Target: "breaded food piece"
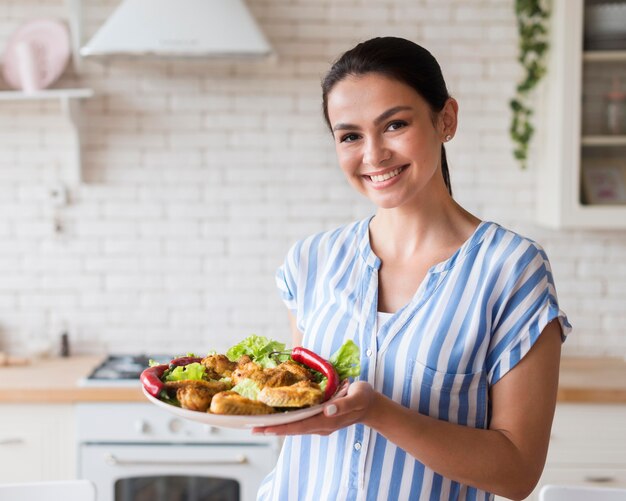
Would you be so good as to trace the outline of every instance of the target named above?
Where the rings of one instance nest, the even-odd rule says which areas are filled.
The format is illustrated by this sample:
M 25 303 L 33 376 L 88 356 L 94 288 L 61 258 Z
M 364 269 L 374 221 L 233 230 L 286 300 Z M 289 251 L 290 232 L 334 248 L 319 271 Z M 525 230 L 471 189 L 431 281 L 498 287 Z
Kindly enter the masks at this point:
M 242 355 L 236 362 L 238 367 L 242 367 L 247 364 L 251 362 L 252 362 L 252 358 L 248 355 Z
M 276 413 L 275 409 L 261 402 L 252 400 L 242 396 L 235 392 L 231 391 L 225 391 L 215 395 L 212 400 L 208 411 L 215 414 L 230 415 L 262 415 Z
M 235 385 L 245 379 L 250 379 L 256 382 L 260 387 L 264 386 L 268 377 L 260 365 L 251 361 L 246 363 L 242 363 L 241 360 L 237 363 L 237 368 L 232 372 L 231 377 Z
M 278 367 L 264 370 L 265 379 L 264 384 L 258 386 L 261 388 L 268 387 L 273 387 L 290 386 L 300 381 L 297 375 L 279 366 Z
M 277 367 L 286 370 L 290 372 L 296 376 L 298 381 L 306 380 L 313 381 L 314 377 L 313 373 L 305 367 L 297 363 L 292 360 L 287 360 L 289 361 L 284 362 Z
M 230 377 L 233 371 L 237 368 L 237 362 L 231 362 L 224 354 L 216 354 L 214 355 L 209 355 L 203 359 L 201 363 L 207 368 L 207 374 L 210 379 L 219 379 L 225 377 Z
M 277 367 L 264 369 L 258 364 L 254 362 L 244 360 L 249 357 L 241 357 L 237 364 L 237 368 L 233 371 L 231 376 L 235 385 L 244 379 L 249 379 L 255 382 L 260 389 L 267 386 L 272 387 L 289 386 L 300 381 L 311 381 L 314 375 L 304 367 L 292 361 L 281 363 Z
M 306 381 L 302 381 L 293 385 L 272 388 L 267 386 L 262 389 L 259 394 L 258 400 L 272 407 L 294 408 L 307 407 L 319 404 L 323 402 L 324 396 L 318 385 L 314 383 Z
M 212 382 L 192 380 L 178 381 L 176 386 L 172 385 L 170 387 L 176 387 L 176 396 L 182 407 L 191 410 L 205 412 L 210 406 L 212 398 L 216 394 L 230 389 L 230 384 L 223 382 L 216 381 Z
M 169 391 L 173 390 L 177 390 L 182 387 L 188 386 L 199 387 L 201 386 L 209 389 L 213 389 L 217 392 L 230 390 L 232 384 L 226 381 L 216 381 L 194 380 L 179 380 L 177 381 L 168 381 L 164 382 L 165 389 Z

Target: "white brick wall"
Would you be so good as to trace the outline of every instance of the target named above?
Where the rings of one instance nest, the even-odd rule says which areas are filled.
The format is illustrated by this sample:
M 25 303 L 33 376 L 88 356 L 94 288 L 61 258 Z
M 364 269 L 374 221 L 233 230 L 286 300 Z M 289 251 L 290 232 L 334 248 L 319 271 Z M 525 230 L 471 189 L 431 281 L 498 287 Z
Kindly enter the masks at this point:
M 450 88 L 460 104 L 460 131 L 448 149 L 456 198 L 482 218 L 497 221 L 538 240 L 550 254 L 561 302 L 577 329 L 564 348 L 570 354 L 626 354 L 626 235 L 622 232 L 553 232 L 532 223 L 536 166 L 521 172 L 510 154 L 508 102 L 520 71 L 516 63 L 516 34 L 512 0 L 381 0 L 246 0 L 278 53 L 278 60 L 253 62 L 201 60 L 85 62 L 81 76 L 69 69 L 57 86 L 92 87 L 97 96 L 85 102 L 84 184 L 70 192 L 70 206 L 54 209 L 46 193 L 56 184 L 69 159 L 70 132 L 57 103 L 1 102 L 0 112 L 0 348 L 21 352 L 32 338 L 57 337 L 66 323 L 76 352 L 182 351 L 220 349 L 253 332 L 288 340 L 286 313 L 274 287 L 274 272 L 294 239 L 367 215 L 373 208 L 348 187 L 337 167 L 332 144 L 321 117 L 319 81 L 332 59 L 357 41 L 376 35 L 402 35 L 422 43 L 438 57 Z M 5 0 L 0 3 L 0 49 L 18 24 L 35 17 L 65 15 L 63 0 Z M 91 34 L 116 5 L 117 0 L 84 0 L 85 30 Z M 55 218 L 62 223 L 64 234 L 53 234 Z

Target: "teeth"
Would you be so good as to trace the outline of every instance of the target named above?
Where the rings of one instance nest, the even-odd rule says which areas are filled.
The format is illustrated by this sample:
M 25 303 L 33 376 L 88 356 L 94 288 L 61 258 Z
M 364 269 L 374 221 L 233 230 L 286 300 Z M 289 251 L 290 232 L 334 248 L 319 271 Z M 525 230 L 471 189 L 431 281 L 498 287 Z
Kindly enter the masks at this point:
M 400 173 L 402 169 L 403 168 L 398 168 L 391 171 L 382 175 L 370 176 L 371 180 L 377 183 L 382 182 L 394 177 Z

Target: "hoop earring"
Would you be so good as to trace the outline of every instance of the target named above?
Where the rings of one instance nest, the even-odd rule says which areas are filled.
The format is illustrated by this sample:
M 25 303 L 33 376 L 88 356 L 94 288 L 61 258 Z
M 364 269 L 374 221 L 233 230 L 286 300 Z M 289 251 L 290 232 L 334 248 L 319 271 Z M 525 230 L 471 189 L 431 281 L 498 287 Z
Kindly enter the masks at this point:
M 448 134 L 448 135 L 445 136 L 445 141 L 447 142 L 451 140 L 452 138 L 452 136 Z

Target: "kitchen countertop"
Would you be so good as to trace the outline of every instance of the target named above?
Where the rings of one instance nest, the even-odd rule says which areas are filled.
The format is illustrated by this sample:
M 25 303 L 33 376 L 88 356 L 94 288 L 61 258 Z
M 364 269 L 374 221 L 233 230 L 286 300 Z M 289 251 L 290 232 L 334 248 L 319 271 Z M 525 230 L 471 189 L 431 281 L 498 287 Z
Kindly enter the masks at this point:
M 0 403 L 59 403 L 98 402 L 147 402 L 139 386 L 135 387 L 80 387 L 77 383 L 105 358 L 100 356 L 73 356 L 68 358 L 52 358 L 33 361 L 30 365 L 0 367 Z M 558 401 L 569 403 L 619 403 L 626 404 L 626 360 L 619 358 L 572 358 L 564 357 L 561 362 L 561 368 Z
M 53 403 L 108 402 L 147 401 L 141 390 L 139 384 L 135 387 L 82 387 L 78 385 L 78 381 L 89 374 L 93 369 L 103 361 L 105 356 L 73 356 L 66 358 L 48 358 L 33 360 L 29 365 L 0 367 L 0 403 Z

